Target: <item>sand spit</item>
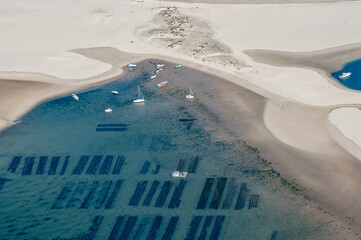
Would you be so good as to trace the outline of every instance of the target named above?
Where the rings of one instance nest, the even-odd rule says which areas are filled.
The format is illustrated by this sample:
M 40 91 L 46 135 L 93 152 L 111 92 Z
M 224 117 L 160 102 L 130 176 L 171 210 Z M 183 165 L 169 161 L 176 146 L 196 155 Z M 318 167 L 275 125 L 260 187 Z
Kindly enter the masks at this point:
M 357 44 L 352 44 L 336 47 L 308 52 L 289 52 L 266 50 L 245 50 L 244 52 L 252 58 L 253 60 L 270 65 L 281 67 L 285 67 L 310 68 L 316 70 L 322 70 L 327 74 L 341 69 L 344 64 L 348 62 L 356 60 L 361 58 L 361 43 L 355 43 Z
M 310 198 L 318 203 L 323 208 L 339 216 L 350 217 L 357 228 L 360 220 L 357 214 L 361 209 L 355 209 L 355 203 L 361 200 L 361 196 L 358 192 L 359 183 L 361 179 L 358 173 L 361 169 L 359 160 L 347 152 L 340 142 L 345 142 L 343 137 L 336 139 L 327 126 L 329 107 L 314 107 L 286 101 L 278 98 L 266 99 L 265 104 L 258 102 L 245 93 L 235 88 L 227 91 L 219 90 L 214 92 L 222 92 L 219 96 L 224 105 L 220 107 L 205 103 L 209 109 L 217 115 L 230 132 L 247 140 L 249 144 L 259 149 L 262 157 L 271 162 L 274 168 L 289 179 L 293 179 L 302 186 L 306 187 L 306 191 Z M 242 102 L 253 101 L 252 110 L 247 111 L 247 107 L 242 107 Z M 259 109 L 264 107 L 264 111 Z
M 256 61 L 279 67 L 293 67 L 310 69 L 320 73 L 324 78 L 324 87 L 328 85 L 325 81 L 327 80 L 333 87 L 328 86 L 329 90 L 332 88 L 335 93 L 335 99 L 343 95 L 339 100 L 346 100 L 349 93 L 355 96 L 356 100 L 352 106 L 359 106 L 361 101 L 357 101 L 357 95 L 361 96 L 359 91 L 349 89 L 345 87 L 336 80 L 329 76 L 329 73 L 340 69 L 346 63 L 361 58 L 361 44 L 352 44 L 350 45 L 310 52 L 298 53 L 294 53 L 263 50 L 250 50 L 244 51 Z M 349 107 L 342 111 L 342 102 L 334 103 L 337 106 L 330 106 L 322 109 L 318 108 L 318 112 L 324 112 L 323 117 L 324 121 L 319 121 L 324 127 L 316 125 L 306 127 L 306 129 L 313 128 L 314 130 L 310 132 L 314 135 L 326 126 L 328 126 L 328 121 L 325 113 L 331 113 L 330 117 L 331 123 L 335 125 L 336 129 L 327 127 L 327 131 L 333 135 L 338 142 L 355 156 L 361 160 L 361 144 L 357 137 L 361 133 L 358 129 L 358 111 L 350 111 Z M 271 124 L 267 124 L 270 129 L 279 129 L 279 131 L 273 131 L 273 133 L 285 142 L 292 145 L 293 140 L 290 138 L 286 139 L 282 136 L 285 132 L 281 129 L 285 127 L 275 128 Z M 338 128 L 348 138 L 355 142 L 346 144 L 345 142 L 350 142 L 344 137 L 340 136 L 336 137 L 335 132 Z M 265 116 L 272 114 L 271 120 L 277 119 L 277 114 L 273 111 L 266 111 Z M 303 141 L 303 143 L 310 143 L 314 142 L 310 138 L 309 141 Z M 322 96 L 322 90 L 320 87 L 318 94 Z M 308 135 L 303 130 L 301 135 Z M 343 119 L 347 119 L 347 121 L 341 121 L 341 114 Z M 299 141 L 299 146 L 304 145 Z M 288 119 L 293 119 L 290 115 Z M 287 135 L 291 132 L 287 130 Z M 336 94 L 337 90 L 340 93 Z
M 284 143 L 305 152 L 300 155 L 301 159 L 293 157 L 284 162 L 282 157 L 278 155 L 275 162 L 276 168 L 290 177 L 294 177 L 298 182 L 312 190 L 313 197 L 324 203 L 341 214 L 348 212 L 348 216 L 354 216 L 352 208 L 359 197 L 356 189 L 361 179 L 357 176 L 360 169 L 360 163 L 356 158 L 361 159 L 361 149 L 358 141 L 360 132 L 358 126 L 360 111 L 356 108 L 336 108 L 345 105 L 319 107 L 294 103 L 290 101 L 277 101 L 277 99 L 271 99 L 267 102 L 263 118 L 268 130 L 278 139 Z M 344 63 L 361 58 L 360 43 L 347 46 L 307 53 L 284 53 L 260 50 L 245 51 L 256 61 L 279 67 L 294 67 L 310 69 L 320 73 L 336 89 L 359 95 L 359 92 L 348 90 L 341 86 L 328 76 L 328 72 L 340 69 Z M 333 191 L 329 186 L 336 186 Z M 355 221 L 359 222 L 361 220 L 355 217 Z M 341 188 L 344 193 L 340 195 Z M 355 158 L 346 153 L 351 153 Z M 328 198 L 327 203 L 324 201 Z

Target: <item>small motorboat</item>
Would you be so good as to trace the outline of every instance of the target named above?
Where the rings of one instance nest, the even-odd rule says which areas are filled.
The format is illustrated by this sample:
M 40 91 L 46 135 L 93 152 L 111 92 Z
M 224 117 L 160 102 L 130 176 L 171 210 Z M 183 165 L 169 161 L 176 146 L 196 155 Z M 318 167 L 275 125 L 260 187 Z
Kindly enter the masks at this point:
M 156 67 L 158 69 L 164 68 L 166 66 L 163 64 L 157 64 Z
M 153 75 L 149 78 L 152 79 L 154 79 L 158 76 L 154 75 Z
M 77 101 L 79 100 L 79 97 L 75 94 L 73 94 L 71 95 L 74 100 Z
M 138 66 L 135 64 L 128 64 L 128 66 L 127 64 L 128 68 L 136 68 Z
M 112 109 L 110 108 L 108 108 L 104 110 L 107 114 L 108 113 L 112 112 Z
M 118 95 L 120 93 L 118 91 L 112 90 L 111 93 L 115 95 Z
M 351 72 L 344 72 L 338 76 L 339 78 L 343 79 L 349 77 L 351 74 Z
M 159 87 L 160 88 L 166 86 L 168 83 L 168 81 L 165 81 L 161 82 L 154 87 Z
M 191 88 L 190 87 L 190 91 L 188 95 L 186 95 L 186 98 L 189 99 L 194 99 L 194 94 Z
M 160 72 L 164 70 L 161 68 L 154 71 L 155 74 Z
M 178 65 L 173 67 L 175 68 L 176 69 L 183 67 L 183 65 Z
M 177 177 L 184 178 L 187 176 L 188 172 L 182 171 L 184 172 L 179 171 L 175 171 L 171 173 L 172 178 L 173 177 Z

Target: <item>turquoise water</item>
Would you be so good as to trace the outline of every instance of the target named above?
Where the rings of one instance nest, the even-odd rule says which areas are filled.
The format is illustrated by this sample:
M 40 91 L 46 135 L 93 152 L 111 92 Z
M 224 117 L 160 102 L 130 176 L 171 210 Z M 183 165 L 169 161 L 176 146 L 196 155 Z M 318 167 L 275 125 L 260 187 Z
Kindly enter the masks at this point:
M 322 219 L 315 216 L 293 197 L 265 178 L 257 164 L 258 153 L 240 141 L 230 142 L 219 140 L 217 133 L 217 119 L 196 101 L 187 101 L 184 96 L 188 88 L 171 88 L 173 77 L 180 79 L 181 73 L 168 66 L 163 76 L 168 76 L 170 83 L 168 88 L 155 90 L 147 79 L 154 66 L 146 61 L 137 71 L 128 73 L 124 78 L 106 85 L 78 93 L 80 100 L 76 103 L 69 95 L 45 102 L 23 117 L 20 123 L 0 133 L 0 179 L 7 179 L 0 190 L 0 239 L 67 239 L 76 238 L 93 239 L 330 239 L 331 235 Z M 170 173 L 176 169 L 181 159 L 185 160 L 186 171 L 192 159 L 197 157 L 200 161 L 194 173 L 189 173 L 177 206 L 169 207 L 173 195 L 182 180 L 171 178 Z M 203 209 L 197 209 L 207 178 L 213 178 L 214 182 Z M 146 99 L 146 104 L 136 105 L 131 102 L 136 93 L 139 84 Z M 114 157 L 109 174 L 100 174 L 106 155 Z M 142 183 L 145 189 L 136 207 L 129 204 L 137 187 L 141 190 Z M 148 206 L 142 206 L 155 180 L 160 182 Z M 115 124 L 123 131 L 96 131 L 100 124 Z M 74 173 L 82 156 L 91 156 L 79 175 Z M 118 174 L 112 174 L 118 156 L 124 156 L 124 162 Z M 243 195 L 245 202 L 238 211 L 234 208 L 244 182 Z M 53 156 L 59 156 L 58 165 L 54 175 L 49 175 Z M 92 160 L 95 155 L 103 156 L 97 169 L 92 173 Z M 26 172 L 25 161 L 25 157 L 34 157 L 34 164 L 30 172 Z M 12 173 L 11 164 L 15 156 L 23 158 Z M 110 200 L 119 179 L 121 184 L 113 202 Z M 162 196 L 161 189 L 168 180 L 171 185 L 168 196 L 165 187 Z M 39 169 L 40 161 L 49 156 L 43 170 Z M 119 228 L 115 227 L 119 216 L 124 218 Z M 62 176 L 61 169 L 68 158 L 68 165 Z M 227 177 L 223 193 L 220 180 Z M 114 110 L 109 114 L 103 112 L 108 106 Z M 111 89 L 119 91 L 119 95 L 110 94 Z M 221 196 L 218 207 L 215 207 L 217 196 Z M 196 119 L 192 123 L 178 120 Z M 160 204 L 161 196 L 165 197 L 164 205 Z M 259 196 L 257 207 L 253 202 Z M 215 195 L 217 183 L 220 191 Z M 172 219 L 176 221 L 174 225 L 169 225 Z M 198 229 L 196 220 L 200 220 Z M 192 238 L 192 226 L 195 234 Z
M 332 76 L 336 79 L 343 85 L 349 88 L 356 90 L 361 90 L 361 59 L 355 61 L 347 63 L 341 70 L 331 73 Z M 346 78 L 341 78 L 338 76 L 344 72 L 351 72 L 350 76 Z

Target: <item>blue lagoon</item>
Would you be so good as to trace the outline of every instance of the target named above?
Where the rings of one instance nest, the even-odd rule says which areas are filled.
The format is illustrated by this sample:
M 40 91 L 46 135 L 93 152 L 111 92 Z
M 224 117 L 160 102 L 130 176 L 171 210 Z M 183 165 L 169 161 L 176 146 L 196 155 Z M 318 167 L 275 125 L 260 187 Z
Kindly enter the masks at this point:
M 331 77 L 332 76 L 336 79 L 343 85 L 351 89 L 357 90 L 361 90 L 361 59 L 358 60 L 354 61 L 353 61 L 346 64 L 341 70 L 331 73 Z

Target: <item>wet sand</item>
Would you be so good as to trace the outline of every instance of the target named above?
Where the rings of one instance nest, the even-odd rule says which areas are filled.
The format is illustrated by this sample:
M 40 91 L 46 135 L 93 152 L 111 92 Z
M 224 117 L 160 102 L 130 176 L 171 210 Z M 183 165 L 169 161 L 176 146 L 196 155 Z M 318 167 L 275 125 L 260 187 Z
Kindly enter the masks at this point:
M 316 108 L 296 103 L 267 99 L 250 91 L 231 83 L 224 84 L 215 81 L 210 94 L 220 100 L 216 103 L 211 97 L 201 102 L 215 114 L 225 129 L 225 134 L 218 137 L 229 138 L 229 134 L 238 140 L 246 141 L 250 146 L 257 148 L 262 158 L 272 163 L 272 167 L 282 174 L 280 175 L 292 182 L 292 180 L 306 188 L 304 193 L 311 200 L 308 204 L 313 207 L 320 206 L 326 211 L 336 215 L 336 220 L 352 225 L 355 232 L 359 232 L 360 219 L 358 213 L 361 209 L 356 203 L 361 200 L 361 194 L 357 191 L 361 178 L 358 173 L 361 169 L 360 161 L 350 154 L 334 140 L 325 124 L 330 109 L 322 107 L 315 111 Z M 286 138 L 282 138 L 278 133 L 284 133 Z M 294 141 L 298 142 L 291 146 Z M 334 217 L 330 215 L 330 219 Z
M 329 107 L 314 107 L 286 101 L 279 98 L 269 99 L 221 78 L 200 72 L 195 69 L 184 68 L 182 74 L 186 80 L 170 88 L 191 85 L 193 90 L 200 89 L 202 95 L 197 95 L 200 99 L 201 104 L 207 108 L 220 125 L 213 126 L 217 131 L 219 139 L 233 142 L 244 141 L 251 147 L 257 149 L 263 159 L 272 163 L 271 167 L 277 170 L 291 184 L 293 180 L 305 189 L 301 195 L 295 196 L 295 201 L 302 201 L 305 197 L 310 200 L 305 203 L 318 214 L 322 215 L 326 212 L 331 212 L 324 217 L 330 221 L 335 221 L 334 227 L 348 236 L 344 239 L 355 237 L 355 233 L 360 231 L 359 226 L 360 220 L 358 213 L 361 209 L 356 203 L 361 200 L 361 196 L 357 191 L 361 177 L 358 173 L 361 169 L 360 161 L 350 154 L 334 140 L 325 123 L 328 117 Z M 285 139 L 273 132 L 275 128 L 278 133 L 286 132 Z M 347 224 L 353 231 L 344 231 Z M 340 229 L 336 225 L 344 225 Z M 199 84 L 204 81 L 208 84 Z M 276 181 L 279 185 L 280 178 Z M 299 139 L 291 139 L 292 136 Z
M 360 171 L 360 147 L 345 137 L 328 120 L 329 114 L 335 107 L 313 107 L 289 102 L 277 103 L 270 101 L 267 105 L 264 115 L 265 124 L 272 134 L 282 141 L 293 147 L 305 150 L 308 154 L 303 153 L 299 155 L 300 159 L 290 158 L 275 168 L 281 171 L 286 167 L 285 173 L 293 173 L 288 176 L 293 177 L 302 185 L 308 186 L 317 202 L 322 202 L 340 215 L 347 216 L 353 216 L 355 224 L 361 222 L 356 213 L 361 209 L 355 210 L 355 203 L 360 200 L 360 195 L 357 190 L 360 180 L 358 172 Z M 328 75 L 330 72 L 340 70 L 345 63 L 361 58 L 361 45 L 356 43 L 351 45 L 311 52 L 301 53 L 295 53 L 259 50 L 248 50 L 244 52 L 258 62 L 281 67 L 295 67 L 312 69 L 320 73 L 331 83 L 340 88 L 350 91 Z M 349 105 L 339 105 L 337 107 L 341 107 Z M 297 175 L 302 172 L 302 176 Z
M 251 57 L 255 61 L 275 66 L 285 67 L 289 67 L 310 68 L 318 70 L 322 70 L 327 74 L 341 69 L 344 64 L 361 58 L 361 43 L 355 43 L 357 44 L 352 44 L 333 48 L 325 49 L 309 52 L 287 52 L 267 50 L 245 50 L 244 52 Z

